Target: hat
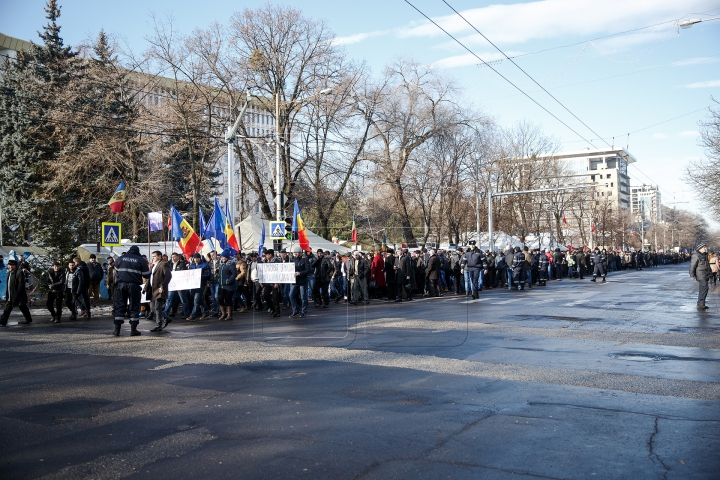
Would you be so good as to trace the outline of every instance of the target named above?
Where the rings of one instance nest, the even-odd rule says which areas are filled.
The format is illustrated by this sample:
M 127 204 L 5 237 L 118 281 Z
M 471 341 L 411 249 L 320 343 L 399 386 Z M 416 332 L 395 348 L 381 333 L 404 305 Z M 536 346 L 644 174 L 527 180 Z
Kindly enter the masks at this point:
M 220 257 L 230 258 L 233 256 L 231 251 L 229 250 L 231 249 L 225 248 L 221 253 Z
M 302 248 L 298 245 L 294 245 L 292 248 L 292 253 L 302 253 Z
M 17 266 L 18 262 L 16 260 L 12 259 L 7 262 L 8 267 L 9 266 Z
M 288 250 L 284 248 L 280 250 L 280 253 L 289 253 L 286 251 Z
M 191 258 L 198 258 L 202 259 L 202 257 L 200 253 L 195 253 L 191 255 Z
M 476 245 L 476 241 L 474 240 L 472 240 L 467 243 L 470 245 Z
M 702 242 L 700 243 L 696 246 L 696 250 L 698 251 L 703 248 L 706 247 L 706 244 Z

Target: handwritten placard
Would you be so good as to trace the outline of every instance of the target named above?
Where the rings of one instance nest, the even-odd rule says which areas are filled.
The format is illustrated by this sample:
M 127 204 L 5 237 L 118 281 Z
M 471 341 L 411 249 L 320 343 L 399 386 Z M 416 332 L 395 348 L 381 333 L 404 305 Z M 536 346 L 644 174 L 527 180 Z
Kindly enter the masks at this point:
M 294 263 L 258 263 L 257 267 L 259 283 L 264 284 L 273 284 L 278 283 L 291 284 L 295 284 L 295 268 Z
M 177 291 L 195 289 L 200 288 L 202 269 L 196 269 L 190 270 L 173 271 L 170 283 L 169 284 L 168 291 Z

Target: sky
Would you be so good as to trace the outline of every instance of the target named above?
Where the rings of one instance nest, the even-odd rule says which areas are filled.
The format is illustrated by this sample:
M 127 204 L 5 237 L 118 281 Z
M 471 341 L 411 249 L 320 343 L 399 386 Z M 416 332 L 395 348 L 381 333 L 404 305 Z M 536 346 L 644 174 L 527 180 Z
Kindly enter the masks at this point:
M 545 134 L 557 137 L 565 151 L 608 147 L 599 137 L 604 137 L 610 145 L 626 147 L 638 162 L 629 168 L 632 184 L 659 184 L 663 203 L 703 214 L 693 190 L 681 180 L 687 162 L 705 157 L 699 142 L 699 124 L 706 116 L 713 97 L 720 101 L 720 20 L 709 20 L 679 31 L 675 21 L 694 18 L 707 19 L 720 15 L 720 0 L 602 0 L 475 1 L 465 0 L 443 0 L 366 0 L 362 2 L 319 0 L 283 2 L 301 9 L 307 17 L 325 20 L 350 58 L 366 62 L 376 76 L 396 57 L 408 57 L 433 66 L 465 88 L 463 101 L 508 127 L 523 119 L 541 126 Z M 76 45 L 96 35 L 101 27 L 121 38 L 133 51 L 142 52 L 151 29 L 150 14 L 172 15 L 179 31 L 189 33 L 195 28 L 205 28 L 213 22 L 227 24 L 234 11 L 263 6 L 267 1 L 247 0 L 243 2 L 167 0 L 108 2 L 93 0 L 60 0 L 62 35 L 67 45 Z M 37 33 L 45 22 L 44 0 L 0 1 L 0 33 L 38 42 Z M 553 99 L 473 29 L 476 28 L 561 103 Z M 561 123 L 501 77 L 500 73 L 568 126 Z M 471 50 L 472 54 L 425 18 L 418 9 Z M 718 220 L 705 215 L 714 228 L 720 228 Z M 489 63 L 498 73 L 482 63 L 474 55 Z M 468 25 L 450 6 L 472 25 Z

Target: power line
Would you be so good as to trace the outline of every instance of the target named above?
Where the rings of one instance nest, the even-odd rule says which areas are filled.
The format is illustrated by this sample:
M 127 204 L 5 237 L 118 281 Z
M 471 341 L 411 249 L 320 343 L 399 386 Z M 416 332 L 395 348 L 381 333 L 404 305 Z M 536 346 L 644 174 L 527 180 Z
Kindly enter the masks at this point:
M 529 78 L 534 83 L 539 87 L 557 103 L 590 131 L 602 140 L 599 135 L 561 102 L 546 89 L 541 85 L 529 74 L 514 61 L 502 50 L 490 40 L 445 0 L 442 1 L 474 30 L 480 35 L 507 59 Z M 604 140 L 603 140 L 608 146 L 612 146 Z
M 420 10 L 412 4 L 409 0 L 405 0 L 405 2 L 438 28 L 462 47 L 488 67 L 539 107 L 554 118 L 563 125 L 588 143 L 594 146 L 592 142 L 588 140 L 562 120 L 546 108 L 507 78 L 499 72 L 491 65 L 486 62 L 468 47 Z

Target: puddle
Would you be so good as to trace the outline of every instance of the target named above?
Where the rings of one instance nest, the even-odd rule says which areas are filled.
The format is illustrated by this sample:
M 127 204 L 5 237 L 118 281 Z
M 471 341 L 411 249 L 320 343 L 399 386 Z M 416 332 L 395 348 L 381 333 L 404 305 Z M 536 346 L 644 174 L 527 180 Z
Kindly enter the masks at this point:
M 662 360 L 662 357 L 643 354 L 624 353 L 626 354 L 609 354 L 609 357 L 620 360 L 626 360 L 642 362 L 647 362 L 658 361 Z

